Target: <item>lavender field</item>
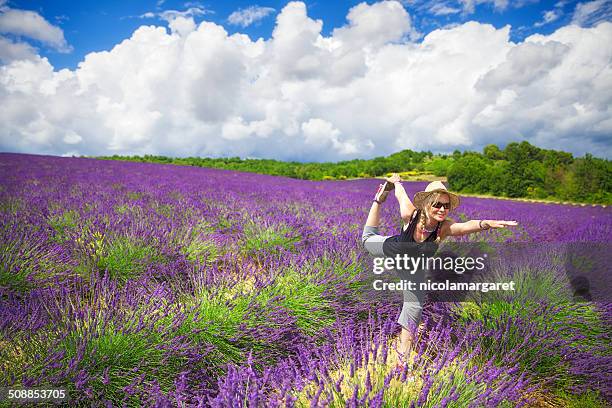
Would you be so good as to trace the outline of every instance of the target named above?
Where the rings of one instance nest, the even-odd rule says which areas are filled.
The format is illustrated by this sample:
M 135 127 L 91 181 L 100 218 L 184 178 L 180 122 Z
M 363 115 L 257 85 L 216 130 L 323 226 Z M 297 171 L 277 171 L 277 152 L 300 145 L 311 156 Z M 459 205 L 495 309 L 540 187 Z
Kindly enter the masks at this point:
M 68 388 L 73 405 L 115 406 L 310 407 L 496 407 L 605 407 L 612 403 L 612 348 L 611 344 L 612 304 L 605 302 L 574 302 L 564 278 L 545 258 L 526 254 L 521 289 L 504 299 L 426 305 L 426 329 L 406 369 L 396 370 L 395 340 L 400 328 L 396 322 L 400 305 L 373 295 L 363 281 L 372 272 L 359 238 L 378 180 L 316 182 L 193 167 L 0 153 L 0 386 L 52 386 Z M 612 209 L 599 207 L 584 207 L 466 198 L 452 218 L 518 220 L 520 228 L 480 234 L 468 239 L 500 243 L 607 243 L 612 231 Z M 383 207 L 383 234 L 396 234 L 400 224 L 397 202 L 391 197 Z M 411 196 L 426 183 L 404 183 Z

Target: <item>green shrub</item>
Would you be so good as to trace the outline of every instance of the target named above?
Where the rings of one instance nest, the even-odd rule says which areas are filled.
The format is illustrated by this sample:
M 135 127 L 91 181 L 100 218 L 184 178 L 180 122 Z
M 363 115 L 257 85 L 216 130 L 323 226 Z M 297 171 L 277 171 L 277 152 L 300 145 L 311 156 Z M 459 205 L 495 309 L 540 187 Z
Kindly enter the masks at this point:
M 112 277 L 120 281 L 124 282 L 142 272 L 150 261 L 160 261 L 161 257 L 157 254 L 155 249 L 151 246 L 135 242 L 126 237 L 121 237 L 111 242 L 104 255 L 99 258 L 97 265 L 100 270 L 108 270 Z
M 63 243 L 67 241 L 71 238 L 71 233 L 73 233 L 77 226 L 79 215 L 76 211 L 72 210 L 68 210 L 60 214 L 53 215 L 48 219 L 48 223 L 53 230 L 52 240 L 58 243 Z
M 244 236 L 243 251 L 250 256 L 256 256 L 263 252 L 276 253 L 280 250 L 293 250 L 296 243 L 300 241 L 301 237 L 288 226 L 281 224 L 271 224 L 267 225 L 263 222 L 259 223 L 252 221 L 248 221 L 244 226 Z

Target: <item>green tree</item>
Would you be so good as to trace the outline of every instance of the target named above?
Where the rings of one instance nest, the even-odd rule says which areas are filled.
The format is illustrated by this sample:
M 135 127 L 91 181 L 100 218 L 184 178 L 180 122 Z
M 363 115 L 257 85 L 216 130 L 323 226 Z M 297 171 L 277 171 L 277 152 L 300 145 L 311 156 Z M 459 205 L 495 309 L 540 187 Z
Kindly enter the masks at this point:
M 501 160 L 505 159 L 505 157 L 504 152 L 501 151 L 497 145 L 490 144 L 486 146 L 485 146 L 483 150 L 484 155 L 488 158 L 492 160 Z
M 469 155 L 456 160 L 449 168 L 447 177 L 450 188 L 457 191 L 461 191 L 469 193 L 483 193 L 488 191 L 487 180 L 487 164 L 485 160 L 480 157 L 473 155 Z

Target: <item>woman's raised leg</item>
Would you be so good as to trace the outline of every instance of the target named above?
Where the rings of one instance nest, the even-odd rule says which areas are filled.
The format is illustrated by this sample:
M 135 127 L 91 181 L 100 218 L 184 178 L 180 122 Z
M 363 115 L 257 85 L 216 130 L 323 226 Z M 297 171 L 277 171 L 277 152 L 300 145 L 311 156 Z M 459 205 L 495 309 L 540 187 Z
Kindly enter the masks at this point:
M 385 200 L 389 192 L 384 190 L 384 186 L 382 183 L 378 189 L 373 202 L 369 211 L 362 235 L 362 243 L 367 251 L 373 256 L 377 257 L 384 256 L 383 249 L 383 243 L 389 237 L 380 235 L 379 229 L 380 221 L 380 215 L 381 205 Z
M 380 223 L 380 212 L 381 206 L 382 205 L 377 202 L 373 202 L 369 211 L 365 226 L 374 227 L 378 227 Z

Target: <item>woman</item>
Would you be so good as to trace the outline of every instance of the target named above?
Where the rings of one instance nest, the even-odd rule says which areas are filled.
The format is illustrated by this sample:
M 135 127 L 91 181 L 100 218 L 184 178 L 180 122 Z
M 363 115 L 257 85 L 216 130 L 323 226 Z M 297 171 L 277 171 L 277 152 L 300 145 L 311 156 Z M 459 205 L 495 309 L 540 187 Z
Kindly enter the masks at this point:
M 425 190 L 415 194 L 414 202 L 410 200 L 402 184 L 398 174 L 393 174 L 385 183 L 380 185 L 372 204 L 362 235 L 362 242 L 365 248 L 374 256 L 391 256 L 389 248 L 393 243 L 411 242 L 422 243 L 437 243 L 448 237 L 464 235 L 494 228 L 504 228 L 518 225 L 517 221 L 489 220 L 472 220 L 460 223 L 448 218 L 448 213 L 458 207 L 460 203 L 460 197 L 448 191 L 442 182 L 436 181 L 429 183 Z M 414 337 L 411 330 L 420 324 L 423 301 L 422 296 L 405 290 L 403 307 L 398 322 L 402 326 L 399 349 L 400 357 L 400 367 L 405 363 L 405 358 L 413 343 Z M 404 224 L 399 235 L 393 236 L 383 236 L 379 234 L 380 214 L 380 208 L 391 190 L 395 190 L 395 195 L 400 205 L 400 214 Z

